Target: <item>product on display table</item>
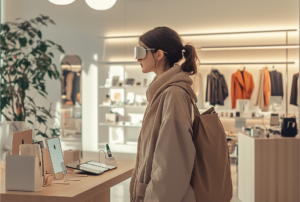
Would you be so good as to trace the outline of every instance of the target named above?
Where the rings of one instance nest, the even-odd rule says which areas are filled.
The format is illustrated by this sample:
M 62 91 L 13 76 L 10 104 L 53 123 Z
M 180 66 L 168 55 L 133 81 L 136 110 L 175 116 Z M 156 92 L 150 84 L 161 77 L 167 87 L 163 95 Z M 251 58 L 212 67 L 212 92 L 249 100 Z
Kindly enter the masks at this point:
M 74 162 L 67 165 L 67 168 L 70 168 L 83 171 L 88 173 L 93 174 L 99 175 L 107 171 L 112 170 L 118 167 L 111 165 L 110 165 L 103 163 L 102 163 L 95 161 L 88 161 L 84 163 L 79 164 L 81 163 L 78 161 L 76 162 Z

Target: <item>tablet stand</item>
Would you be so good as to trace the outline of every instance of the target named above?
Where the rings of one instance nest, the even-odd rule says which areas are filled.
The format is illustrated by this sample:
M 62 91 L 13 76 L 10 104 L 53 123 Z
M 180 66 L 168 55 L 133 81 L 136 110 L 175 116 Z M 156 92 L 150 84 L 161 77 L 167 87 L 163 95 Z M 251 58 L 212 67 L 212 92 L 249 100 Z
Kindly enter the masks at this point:
M 105 164 L 112 165 L 116 165 L 116 161 L 114 157 L 107 157 L 106 152 L 104 150 L 100 150 L 99 153 L 99 163 L 101 163 L 100 158 L 101 154 L 100 156 L 100 153 L 103 152 L 105 156 Z
M 68 179 L 66 178 L 67 172 L 65 165 L 64 161 L 63 163 L 62 161 L 61 166 L 63 171 L 64 179 L 65 179 L 64 182 L 69 181 L 82 181 L 79 179 Z

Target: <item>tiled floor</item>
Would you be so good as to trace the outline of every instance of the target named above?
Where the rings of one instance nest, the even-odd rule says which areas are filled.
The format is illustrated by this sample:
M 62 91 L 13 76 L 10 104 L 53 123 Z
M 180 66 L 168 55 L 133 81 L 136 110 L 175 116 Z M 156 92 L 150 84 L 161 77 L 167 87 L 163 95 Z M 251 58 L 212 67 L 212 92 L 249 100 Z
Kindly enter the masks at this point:
M 111 188 L 111 202 L 130 202 L 129 188 L 130 180 L 129 178 L 121 183 Z M 232 202 L 240 202 L 237 197 L 237 178 L 236 165 L 232 165 L 231 168 L 232 177 L 233 185 L 233 197 L 231 201 Z

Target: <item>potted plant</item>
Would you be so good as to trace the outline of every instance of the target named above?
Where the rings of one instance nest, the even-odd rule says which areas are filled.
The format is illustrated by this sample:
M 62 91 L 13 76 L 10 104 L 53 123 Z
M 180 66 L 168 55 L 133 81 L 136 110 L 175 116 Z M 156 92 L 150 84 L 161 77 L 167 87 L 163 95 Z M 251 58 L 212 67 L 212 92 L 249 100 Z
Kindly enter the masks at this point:
M 53 20 L 46 16 L 41 15 L 31 20 L 24 20 L 20 18 L 16 19 L 16 22 L 7 22 L 1 25 L 0 33 L 1 63 L 1 84 L 0 88 L 1 92 L 1 114 L 5 117 L 6 121 L 16 121 L 25 122 L 28 127 L 33 129 L 35 135 L 40 135 L 46 138 L 60 135 L 59 128 L 55 123 L 53 127 L 48 127 L 48 121 L 55 118 L 51 106 L 46 108 L 42 106 L 37 106 L 33 98 L 27 94 L 30 91 L 36 91 L 37 94 L 47 100 L 47 94 L 45 82 L 45 78 L 47 75 L 50 79 L 61 80 L 60 74 L 52 60 L 54 56 L 52 51 L 56 49 L 62 53 L 65 53 L 61 46 L 49 40 L 43 40 L 42 33 L 39 29 L 42 26 L 47 26 L 50 24 L 55 24 Z

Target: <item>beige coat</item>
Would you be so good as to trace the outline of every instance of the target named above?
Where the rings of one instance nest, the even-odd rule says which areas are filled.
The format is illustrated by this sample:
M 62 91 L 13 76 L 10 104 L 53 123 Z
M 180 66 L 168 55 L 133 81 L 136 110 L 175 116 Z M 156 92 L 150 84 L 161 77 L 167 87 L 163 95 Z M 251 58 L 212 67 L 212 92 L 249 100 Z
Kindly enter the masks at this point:
M 141 130 L 138 141 L 138 147 L 136 163 L 132 176 L 130 186 L 130 202 L 196 202 L 194 192 L 190 184 L 190 180 L 195 158 L 195 148 L 192 139 L 192 111 L 191 102 L 188 94 L 181 88 L 177 86 L 168 86 L 173 83 L 179 84 L 187 90 L 194 98 L 197 101 L 196 97 L 191 87 L 192 81 L 187 73 L 181 71 L 181 66 L 176 65 L 158 77 L 154 79 L 147 91 L 147 96 L 149 103 L 145 113 Z
M 268 111 L 269 109 L 269 98 L 271 94 L 271 88 L 270 77 L 269 73 L 267 69 L 262 69 L 264 70 L 260 70 L 259 84 L 258 89 L 257 95 L 254 104 L 254 106 L 259 106 L 259 108 L 263 111 Z

